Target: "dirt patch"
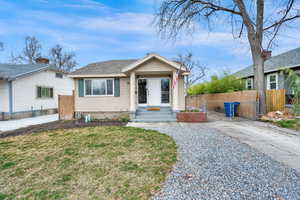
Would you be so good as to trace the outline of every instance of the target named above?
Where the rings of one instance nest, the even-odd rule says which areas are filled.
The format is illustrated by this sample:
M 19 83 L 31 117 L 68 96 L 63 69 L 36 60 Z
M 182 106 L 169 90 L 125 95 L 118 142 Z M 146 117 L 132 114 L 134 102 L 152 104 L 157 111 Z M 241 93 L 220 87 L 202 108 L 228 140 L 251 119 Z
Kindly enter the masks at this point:
M 86 127 L 107 126 L 125 126 L 127 123 L 119 121 L 96 121 L 85 123 L 84 121 L 78 120 L 75 120 L 71 121 L 58 121 L 42 124 L 29 126 L 24 128 L 17 129 L 12 131 L 0 132 L 0 138 L 27 134 L 41 132 L 53 130 L 62 129 L 66 129 L 77 128 Z

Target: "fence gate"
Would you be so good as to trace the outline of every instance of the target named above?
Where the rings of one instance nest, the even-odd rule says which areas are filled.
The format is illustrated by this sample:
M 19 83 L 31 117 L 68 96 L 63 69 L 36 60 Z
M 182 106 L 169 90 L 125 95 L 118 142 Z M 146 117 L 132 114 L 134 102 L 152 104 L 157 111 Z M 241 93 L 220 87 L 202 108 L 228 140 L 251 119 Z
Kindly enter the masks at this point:
M 58 95 L 58 107 L 59 119 L 62 120 L 69 120 L 73 119 L 74 115 L 74 92 L 73 95 Z
M 276 90 L 267 90 L 266 93 L 266 102 L 267 112 L 278 111 L 284 111 L 285 107 L 285 90 L 283 89 L 280 89 Z

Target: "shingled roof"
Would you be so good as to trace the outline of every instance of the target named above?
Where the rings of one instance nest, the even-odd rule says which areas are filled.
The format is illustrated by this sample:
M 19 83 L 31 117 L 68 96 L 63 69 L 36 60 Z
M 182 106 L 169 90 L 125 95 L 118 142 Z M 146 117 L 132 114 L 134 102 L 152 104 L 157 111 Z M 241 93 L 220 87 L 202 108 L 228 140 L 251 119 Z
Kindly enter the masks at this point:
M 112 60 L 101 62 L 93 63 L 79 69 L 71 73 L 70 75 L 90 75 L 101 74 L 105 75 L 114 74 L 122 74 L 122 69 L 137 61 L 139 59 L 129 59 L 127 60 Z
M 289 68 L 300 67 L 300 48 L 296 48 L 296 49 L 291 50 L 281 54 L 272 57 L 265 62 L 265 67 L 264 69 L 265 73 L 273 72 L 281 70 L 283 68 Z M 238 77 L 243 78 L 254 76 L 253 67 L 254 66 L 249 66 L 235 73 L 234 75 Z
M 0 79 L 7 80 L 13 80 L 20 77 L 32 74 L 38 72 L 51 69 L 54 70 L 58 70 L 57 68 L 51 65 L 47 64 L 0 64 Z

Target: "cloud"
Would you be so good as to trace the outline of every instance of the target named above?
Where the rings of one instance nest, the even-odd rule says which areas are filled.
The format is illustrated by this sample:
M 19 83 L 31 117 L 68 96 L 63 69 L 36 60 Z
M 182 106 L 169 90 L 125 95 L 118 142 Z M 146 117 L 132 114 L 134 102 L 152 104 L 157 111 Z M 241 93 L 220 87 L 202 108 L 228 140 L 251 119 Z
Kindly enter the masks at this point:
M 92 18 L 88 18 L 80 22 L 80 26 L 83 28 L 95 31 L 108 32 L 112 31 L 115 32 L 130 32 L 147 34 L 151 34 L 155 31 L 151 24 L 153 19 L 153 15 L 148 14 L 144 13 L 132 13 L 126 12 L 128 13 L 120 13 L 109 16 Z
M 78 0 L 76 1 L 71 1 L 73 2 L 63 4 L 64 7 L 74 8 L 85 9 L 103 9 L 108 8 L 103 4 L 93 0 Z

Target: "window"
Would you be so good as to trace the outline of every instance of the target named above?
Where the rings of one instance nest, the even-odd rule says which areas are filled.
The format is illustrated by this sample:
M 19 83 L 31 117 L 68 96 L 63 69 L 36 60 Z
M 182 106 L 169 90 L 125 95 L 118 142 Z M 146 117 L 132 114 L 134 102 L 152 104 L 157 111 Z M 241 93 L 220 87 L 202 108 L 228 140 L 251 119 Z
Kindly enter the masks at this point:
M 114 92 L 114 83 L 113 79 L 88 79 L 90 80 L 85 80 L 85 95 L 88 96 L 113 96 Z
M 61 73 L 56 73 L 56 78 L 61 78 L 62 79 L 63 78 L 63 74 Z
M 37 89 L 37 98 L 53 98 L 53 88 L 48 87 L 44 87 L 38 86 Z
M 246 89 L 250 90 L 253 89 L 253 79 L 252 78 L 248 78 L 246 81 Z
M 275 74 L 268 74 L 267 77 L 267 89 L 270 90 L 274 89 L 278 89 L 278 77 L 277 73 L 273 73 Z

